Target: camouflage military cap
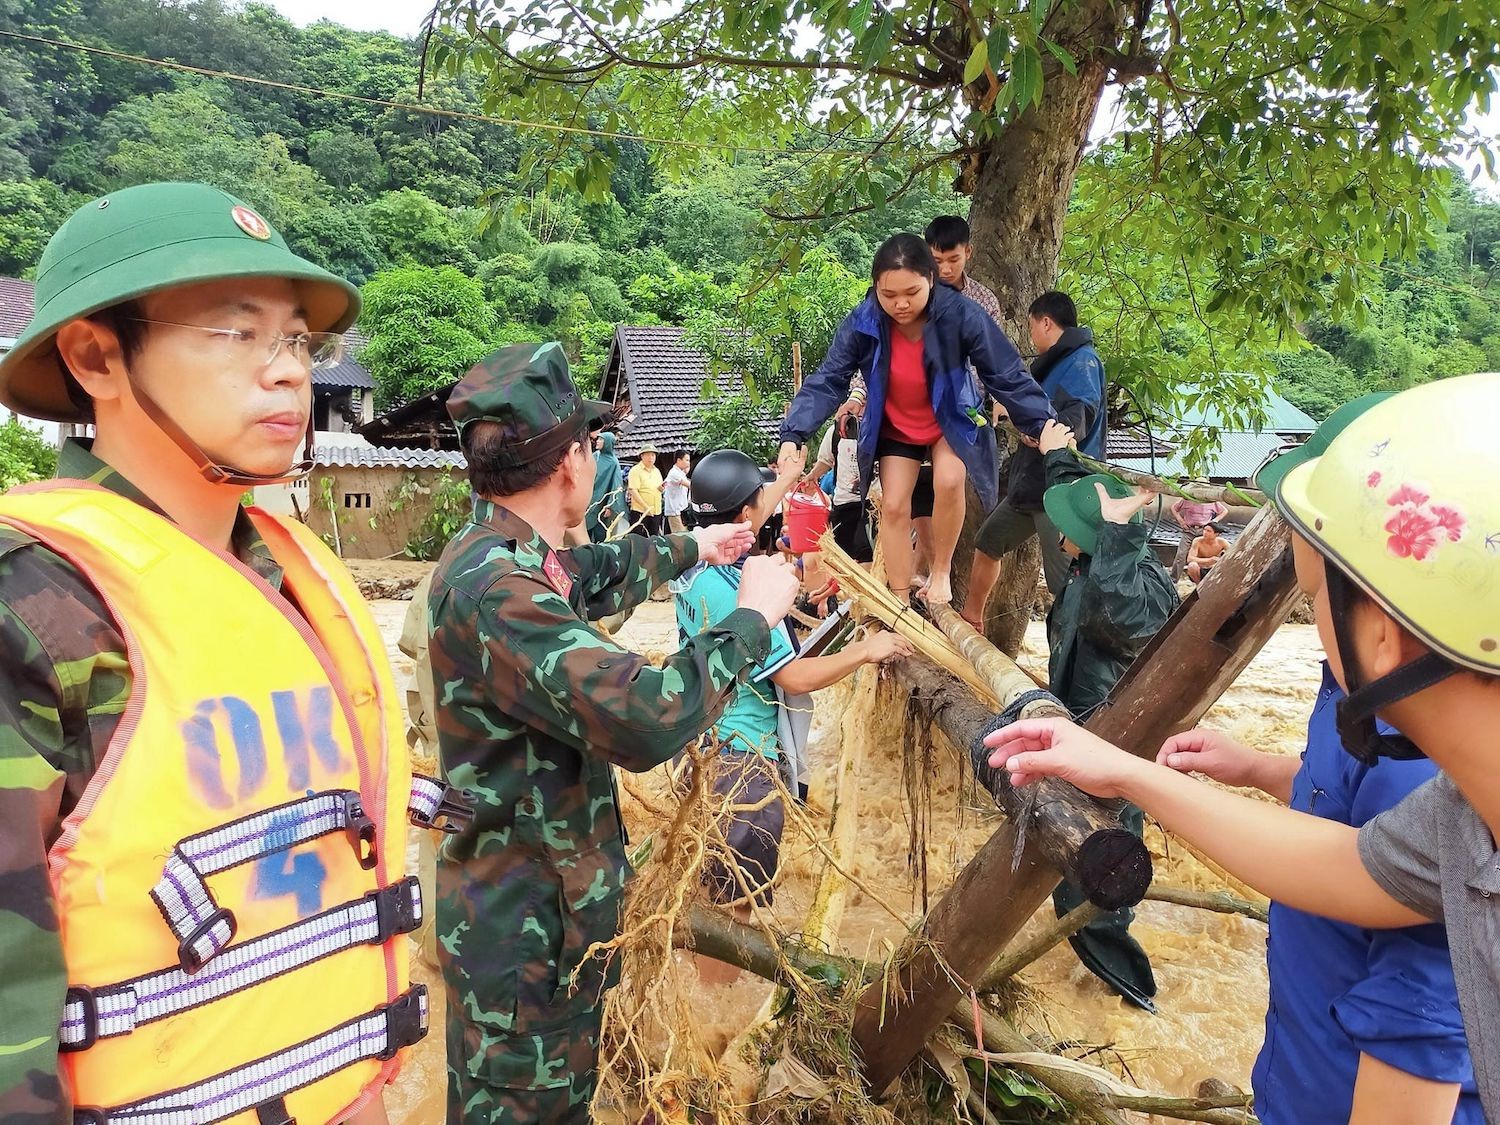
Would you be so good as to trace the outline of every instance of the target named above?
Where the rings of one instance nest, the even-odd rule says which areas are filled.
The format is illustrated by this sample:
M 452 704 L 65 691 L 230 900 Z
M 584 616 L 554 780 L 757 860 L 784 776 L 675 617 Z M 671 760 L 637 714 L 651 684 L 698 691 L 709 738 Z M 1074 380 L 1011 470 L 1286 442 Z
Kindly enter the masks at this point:
M 517 344 L 501 348 L 476 364 L 454 388 L 447 402 L 447 410 L 460 434 L 474 421 L 490 421 L 502 427 L 505 446 L 500 459 L 504 467 L 520 466 L 557 451 L 607 421 L 613 412 L 607 403 L 582 399 L 572 379 L 567 360 L 560 343 L 551 342 L 543 344 Z

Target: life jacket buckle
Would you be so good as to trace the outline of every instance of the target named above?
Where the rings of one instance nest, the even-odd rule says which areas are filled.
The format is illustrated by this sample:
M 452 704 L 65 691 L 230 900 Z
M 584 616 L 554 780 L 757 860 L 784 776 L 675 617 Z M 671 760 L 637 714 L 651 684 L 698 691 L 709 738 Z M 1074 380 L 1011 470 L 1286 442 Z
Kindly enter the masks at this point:
M 427 989 L 425 985 L 416 985 L 383 1009 L 387 1022 L 387 1042 L 385 1048 L 376 1056 L 383 1061 L 394 1057 L 398 1051 L 419 1041 L 426 1035 L 428 1027 Z
M 472 791 L 445 784 L 439 802 L 429 818 L 416 809 L 411 812 L 411 820 L 418 827 L 435 830 L 450 835 L 459 834 L 472 821 L 476 813 L 477 797 Z
M 421 905 L 418 879 L 413 876 L 367 895 L 375 903 L 378 935 L 370 944 L 382 944 L 396 936 L 410 933 L 417 929 L 421 921 Z
M 220 906 L 200 925 L 180 942 L 178 948 L 179 961 L 184 971 L 190 974 L 198 972 L 220 949 L 232 942 L 237 933 L 237 921 L 233 912 Z M 227 926 L 228 934 L 222 946 L 211 949 L 207 955 L 201 955 L 195 947 L 199 941 L 210 934 L 221 923 Z
M 89 986 L 74 985 L 67 988 L 65 996 L 65 1011 L 67 1006 L 76 1003 L 81 1010 L 83 1021 L 83 1036 L 80 1040 L 64 1042 L 60 1040 L 58 1048 L 60 1052 L 76 1052 L 85 1050 L 93 1046 L 98 1040 L 99 1022 L 98 1007 L 93 990 Z
M 375 869 L 378 862 L 378 848 L 375 822 L 364 812 L 358 793 L 346 791 L 343 795 L 346 822 L 345 831 L 361 868 L 365 870 Z
M 284 1098 L 279 1097 L 257 1106 L 255 1110 L 257 1117 L 257 1125 L 296 1125 L 296 1119 L 290 1116 L 286 1108 Z

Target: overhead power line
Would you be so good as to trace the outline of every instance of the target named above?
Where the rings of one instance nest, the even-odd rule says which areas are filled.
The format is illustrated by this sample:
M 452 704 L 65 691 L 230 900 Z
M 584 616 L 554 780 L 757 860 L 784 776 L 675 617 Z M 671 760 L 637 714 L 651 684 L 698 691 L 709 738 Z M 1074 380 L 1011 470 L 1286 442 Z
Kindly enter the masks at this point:
M 780 148 L 745 146 L 672 137 L 654 137 L 618 131 L 499 116 L 355 94 L 241 74 L 88 45 L 73 41 L 0 29 L 0 37 L 142 65 L 247 84 L 314 97 L 321 97 L 447 118 L 564 135 L 584 136 L 700 151 L 748 155 L 820 157 L 842 159 L 865 159 L 884 156 L 878 150 L 885 142 L 872 142 L 872 149 L 858 150 L 823 148 Z M 929 158 L 948 155 L 948 150 L 916 150 L 915 156 Z

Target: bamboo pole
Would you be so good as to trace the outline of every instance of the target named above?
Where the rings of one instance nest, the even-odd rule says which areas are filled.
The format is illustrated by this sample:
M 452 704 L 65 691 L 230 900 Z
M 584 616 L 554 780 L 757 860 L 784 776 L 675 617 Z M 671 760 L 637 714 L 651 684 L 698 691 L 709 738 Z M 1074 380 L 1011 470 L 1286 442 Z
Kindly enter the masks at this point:
M 1232 485 L 1215 485 L 1211 483 L 1170 478 L 1141 472 L 1088 456 L 1074 449 L 1075 455 L 1083 466 L 1094 472 L 1113 476 L 1129 484 L 1133 484 L 1156 493 L 1167 494 L 1202 502 L 1215 502 L 1248 507 L 1263 507 L 1270 499 L 1261 491 L 1248 487 L 1242 488 Z M 1020 435 L 1007 421 L 1004 426 L 1013 433 Z
M 922 617 L 910 603 L 903 601 L 838 547 L 831 534 L 825 534 L 819 544 L 823 564 L 837 579 L 843 592 L 853 598 L 855 616 L 873 619 L 912 642 L 920 654 L 959 679 L 984 701 L 999 708 L 1011 696 L 997 695 L 991 681 L 979 673 L 971 662 L 965 658 L 942 631 Z M 1017 668 L 1015 674 L 1027 679 L 1026 691 L 1035 685 Z
M 1263 898 L 1258 900 L 1242 898 L 1224 891 L 1202 891 L 1183 887 L 1154 885 L 1145 894 L 1145 900 L 1157 901 L 1220 913 L 1238 914 L 1263 923 L 1268 923 L 1268 901 Z
M 1013 950 L 1007 951 L 987 970 L 979 986 L 980 990 L 993 990 L 1005 981 L 1043 956 L 1053 948 L 1079 931 L 1104 912 L 1093 903 L 1085 901 L 1062 917 L 1055 919 L 1030 941 Z M 1152 897 L 1148 889 L 1147 898 Z
M 955 649 L 990 687 L 990 694 L 997 700 L 1018 698 L 1037 687 L 1035 679 L 972 627 L 950 604 L 937 604 L 929 607 L 932 619 Z M 1023 709 L 1021 718 L 1037 718 L 1051 716 L 1069 717 L 1066 709 L 1049 700 L 1035 700 Z

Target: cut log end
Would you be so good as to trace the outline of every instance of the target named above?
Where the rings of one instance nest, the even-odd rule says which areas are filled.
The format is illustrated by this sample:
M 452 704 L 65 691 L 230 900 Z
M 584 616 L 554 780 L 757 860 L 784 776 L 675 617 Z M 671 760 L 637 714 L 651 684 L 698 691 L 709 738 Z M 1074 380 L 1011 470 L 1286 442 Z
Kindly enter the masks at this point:
M 1149 850 L 1141 838 L 1122 827 L 1094 832 L 1080 845 L 1075 862 L 1079 888 L 1091 903 L 1105 910 L 1113 910 L 1135 905 L 1143 899 L 1151 883 L 1153 867 Z

